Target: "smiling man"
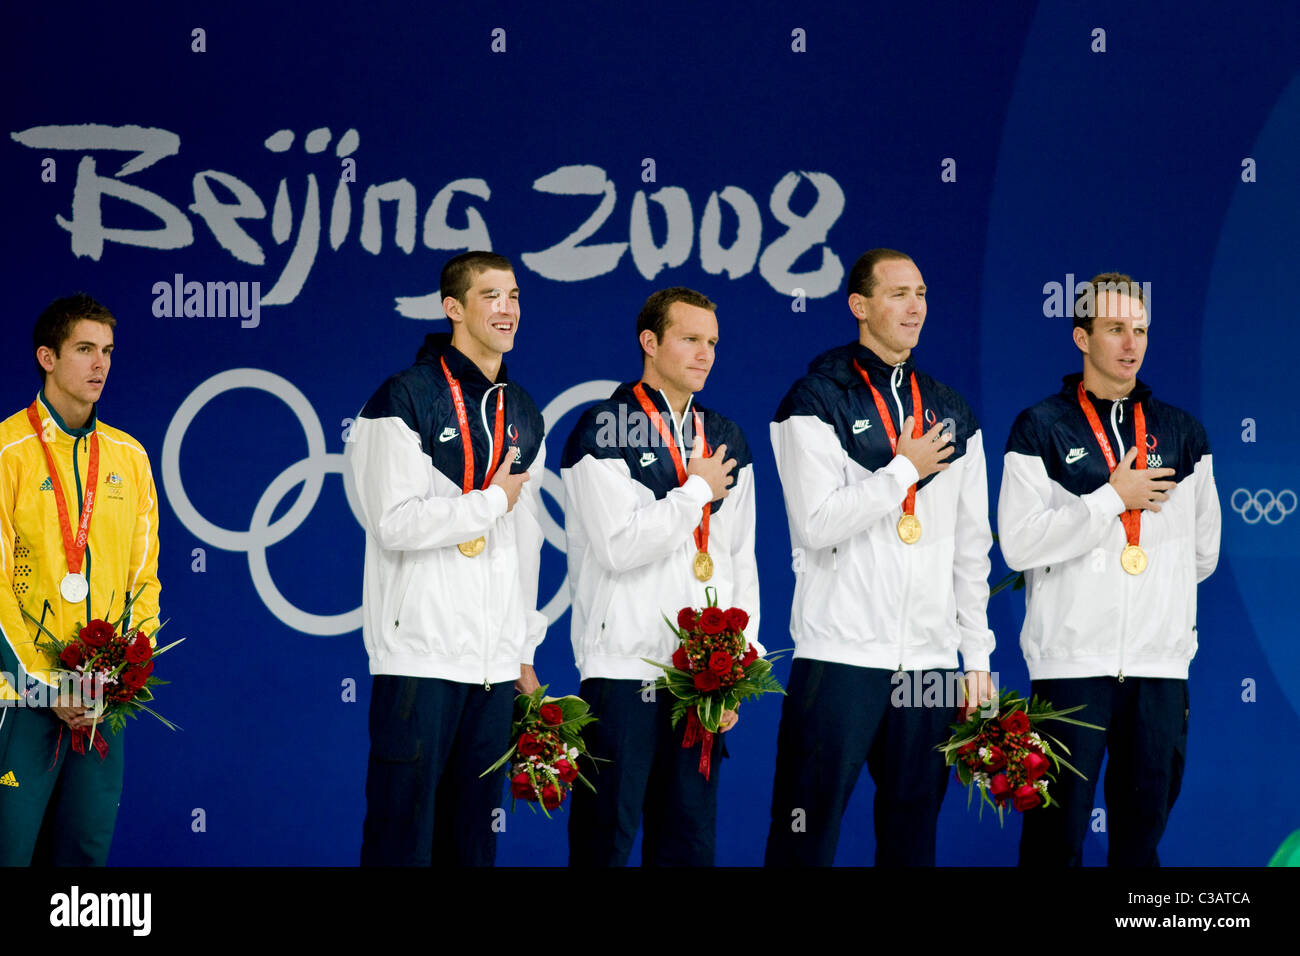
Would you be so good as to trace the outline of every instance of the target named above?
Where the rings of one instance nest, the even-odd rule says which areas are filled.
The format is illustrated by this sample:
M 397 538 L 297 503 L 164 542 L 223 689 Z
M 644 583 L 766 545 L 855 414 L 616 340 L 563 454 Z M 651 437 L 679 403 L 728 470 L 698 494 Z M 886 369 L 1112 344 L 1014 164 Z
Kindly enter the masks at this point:
M 963 397 L 917 369 L 912 355 L 927 315 L 926 288 L 917 265 L 904 253 L 878 248 L 861 256 L 847 278 L 848 306 L 858 324 L 858 341 L 819 356 L 781 402 L 770 430 L 786 504 L 797 578 L 790 626 L 796 649 L 780 723 L 767 865 L 829 865 L 834 861 L 842 815 L 865 763 L 875 783 L 876 864 L 894 866 L 934 865 L 936 821 L 949 774 L 935 746 L 946 738 L 962 699 L 893 693 L 901 683 L 955 688 L 959 650 L 966 666 L 966 698 L 976 703 L 990 697 L 989 659 L 995 641 L 986 621 L 990 545 L 985 464 L 980 428 Z
M 1026 571 L 1026 614 L 1021 639 L 1034 693 L 1060 707 L 1086 706 L 1078 718 L 1107 728 L 1105 733 L 1067 725 L 1052 731 L 1069 747 L 1070 760 L 1087 779 L 1061 772 L 1051 791 L 1057 807 L 1026 814 L 1020 847 L 1021 865 L 1079 866 L 1104 752 L 1110 750 L 1105 782 L 1110 865 L 1158 866 L 1157 846 L 1180 788 L 1186 750 L 1189 664 L 1197 648 L 1196 613 L 1197 584 L 1215 569 L 1219 549 L 1220 511 L 1206 431 L 1190 414 L 1159 401 L 1137 377 L 1147 349 L 1150 322 L 1144 289 L 1125 274 L 1106 272 L 1082 287 L 1075 307 L 1073 338 L 1082 355 L 1083 372 L 1066 376 L 1061 392 L 1020 413 L 1008 439 L 998 511 L 1000 546 L 1010 568 Z
M 136 440 L 98 420 L 98 404 L 111 365 L 116 320 L 104 306 L 84 294 L 53 301 L 37 320 L 32 339 L 43 388 L 28 408 L 0 423 L 0 667 L 0 839 L 0 865 L 104 865 L 111 843 L 123 779 L 123 737 L 101 723 L 95 733 L 108 747 L 102 754 L 86 744 L 86 732 L 95 722 L 87 700 L 61 686 L 51 669 L 65 666 L 34 646 L 40 632 L 24 611 L 63 641 L 72 638 L 76 625 L 97 618 L 113 621 L 122 615 L 125 595 L 139 593 L 128 619 L 150 634 L 158 625 L 158 505 L 147 454 Z
M 680 608 L 704 606 L 706 586 L 716 588 L 719 607 L 739 606 L 750 614 L 745 636 L 758 647 L 759 594 L 754 544 L 755 512 L 752 459 L 742 431 L 735 423 L 694 401 L 712 369 L 719 335 L 714 303 L 698 292 L 677 286 L 649 296 L 636 322 L 642 361 L 641 380 L 621 385 L 610 398 L 586 409 L 565 446 L 562 471 L 566 497 L 567 554 L 572 607 L 571 634 L 583 695 L 600 719 L 586 732 L 590 753 L 611 762 L 583 768 L 598 792 L 575 788 L 569 831 L 570 866 L 624 866 L 644 816 L 642 863 L 648 866 L 713 866 L 717 796 L 723 750 L 721 733 L 713 736 L 708 777 L 700 772 L 701 747 L 682 748 L 687 720 L 671 728 L 672 695 L 647 689 L 662 671 L 642 659 L 667 662 L 679 644 L 663 618 L 675 619 Z
M 355 482 L 366 538 L 363 596 L 363 635 L 373 679 L 369 718 L 370 741 L 362 865 L 491 865 L 495 858 L 494 811 L 501 806 L 502 776 L 479 776 L 508 748 L 515 692 L 531 692 L 539 685 L 531 663 L 546 632 L 546 619 L 536 608 L 541 535 L 537 489 L 544 469 L 543 419 L 529 395 L 508 376 L 502 356 L 513 348 L 520 317 L 517 285 L 510 260 L 490 252 L 467 252 L 447 262 L 439 282 L 452 333 L 427 335 L 412 367 L 388 379 L 368 402 L 351 430 L 346 453 Z

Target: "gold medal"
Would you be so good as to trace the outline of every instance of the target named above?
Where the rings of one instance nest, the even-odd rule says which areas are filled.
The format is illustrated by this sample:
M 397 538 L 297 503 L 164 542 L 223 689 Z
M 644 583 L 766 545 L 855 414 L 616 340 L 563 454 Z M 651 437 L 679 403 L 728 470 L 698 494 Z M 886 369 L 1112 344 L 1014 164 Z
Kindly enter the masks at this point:
M 921 538 L 921 524 L 915 514 L 905 514 L 900 517 L 897 527 L 897 531 L 900 538 L 905 544 L 914 544 Z
M 476 557 L 484 551 L 486 545 L 485 536 L 481 536 L 470 541 L 464 542 L 457 545 L 458 550 L 467 557 L 472 558 Z
M 709 554 L 703 551 L 699 551 L 695 556 L 693 563 L 693 571 L 698 580 L 705 582 L 711 579 L 713 572 L 713 562 Z
M 1140 546 L 1133 544 L 1129 544 L 1122 550 L 1120 562 L 1124 570 L 1131 575 L 1137 575 L 1143 573 L 1147 566 L 1147 557 L 1144 550 Z

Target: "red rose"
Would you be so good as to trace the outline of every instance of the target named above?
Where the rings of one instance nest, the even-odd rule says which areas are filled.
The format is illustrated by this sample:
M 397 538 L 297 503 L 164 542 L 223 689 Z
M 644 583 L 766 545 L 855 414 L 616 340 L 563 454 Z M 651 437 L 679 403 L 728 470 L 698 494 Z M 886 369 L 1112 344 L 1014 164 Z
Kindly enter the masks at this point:
M 695 628 L 699 618 L 693 608 L 686 607 L 680 610 L 677 619 L 678 626 L 682 629 L 689 631 Z
M 684 646 L 679 646 L 674 652 L 672 656 L 672 663 L 677 669 L 690 672 L 690 661 L 688 655 Z
M 579 770 L 565 758 L 561 758 L 555 762 L 554 766 L 557 774 L 562 781 L 566 783 L 572 783 L 578 776 Z
M 564 797 L 564 792 L 559 789 L 552 783 L 548 783 L 543 786 L 541 796 L 541 800 L 544 807 L 548 810 L 557 809 L 563 801 Z
M 742 632 L 748 624 L 749 618 L 748 614 L 744 610 L 737 608 L 730 608 L 725 613 L 728 628 L 733 631 L 738 632 Z
M 75 643 L 65 647 L 59 656 L 60 661 L 69 669 L 74 669 L 84 662 L 84 657 L 81 648 Z
M 989 746 L 984 761 L 984 771 L 990 773 L 997 773 L 1006 767 L 1007 762 L 1006 757 L 1002 749 L 996 746 Z
M 79 637 L 83 643 L 89 647 L 98 649 L 104 646 L 115 634 L 114 628 L 105 621 L 96 619 L 92 621 L 80 630 Z
M 141 664 L 150 659 L 153 653 L 153 649 L 147 635 L 140 633 L 127 647 L 125 654 L 126 660 L 133 664 Z
M 978 748 L 975 742 L 972 741 L 958 748 L 958 754 L 964 756 L 974 754 Z
M 714 651 L 709 658 L 709 669 L 715 673 L 720 677 L 729 673 L 734 665 L 734 658 L 729 654 L 723 651 Z
M 531 781 L 526 772 L 522 772 L 515 775 L 511 780 L 511 791 L 514 798 L 532 801 L 536 801 L 537 797 Z
M 522 754 L 528 756 L 540 754 L 543 748 L 541 743 L 535 735 L 531 733 L 523 733 L 519 739 L 518 750 Z
M 558 704 L 552 703 L 546 703 L 541 705 L 539 712 L 542 721 L 553 726 L 563 723 L 564 718 L 562 710 Z
M 748 644 L 747 649 L 740 662 L 742 667 L 746 668 L 758 658 L 758 653 L 756 649 L 752 644 Z
M 721 609 L 714 607 L 704 609 L 699 620 L 699 628 L 707 635 L 716 635 L 722 633 L 726 628 L 727 624 L 726 615 Z
M 1001 728 L 1008 733 L 1026 733 L 1030 728 L 1030 724 L 1028 718 L 1022 710 L 1017 710 L 1000 720 Z
M 698 691 L 705 692 L 713 691 L 719 689 L 720 685 L 719 675 L 710 669 L 708 669 L 694 675 L 694 685 Z
M 121 673 L 120 678 L 122 684 L 133 692 L 144 686 L 148 677 L 141 668 L 133 667 L 129 667 Z
M 146 677 L 146 678 L 152 674 L 154 669 L 154 661 L 152 659 L 143 664 L 139 669 Z
M 1033 784 L 1027 783 L 1015 789 L 1013 801 L 1014 809 L 1023 812 L 1036 807 L 1042 803 L 1042 796 Z
M 1029 752 L 1022 760 L 1022 764 L 1026 771 L 1028 778 L 1031 782 L 1036 780 L 1040 777 L 1049 769 L 1050 763 L 1046 757 L 1036 752 Z
M 1011 793 L 1012 788 L 1005 774 L 1000 773 L 993 777 L 990 783 L 990 791 L 993 796 L 999 803 L 1004 802 Z

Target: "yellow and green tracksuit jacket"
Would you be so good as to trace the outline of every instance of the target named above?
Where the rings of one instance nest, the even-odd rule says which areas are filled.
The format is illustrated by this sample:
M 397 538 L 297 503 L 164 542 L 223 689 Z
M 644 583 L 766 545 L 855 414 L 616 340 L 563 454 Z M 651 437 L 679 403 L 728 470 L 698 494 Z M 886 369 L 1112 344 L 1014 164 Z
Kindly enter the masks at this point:
M 84 428 L 70 429 L 41 393 L 37 399 L 38 414 L 60 479 L 74 536 L 79 522 L 89 468 L 89 435 L 98 432 L 99 462 L 96 493 L 82 570 L 90 584 L 87 600 L 73 604 L 63 599 L 58 586 L 68 570 L 54 491 L 41 445 L 24 409 L 0 423 L 0 647 L 0 700 L 16 700 L 32 679 L 54 685 L 50 670 L 57 661 L 34 646 L 39 628 L 23 616 L 24 609 L 62 640 L 70 640 L 78 627 L 94 617 L 111 621 L 121 614 L 125 597 L 143 589 L 132 609 L 131 620 L 150 634 L 158 625 L 160 587 L 157 575 L 159 505 L 147 453 L 130 435 L 99 422 L 95 413 Z

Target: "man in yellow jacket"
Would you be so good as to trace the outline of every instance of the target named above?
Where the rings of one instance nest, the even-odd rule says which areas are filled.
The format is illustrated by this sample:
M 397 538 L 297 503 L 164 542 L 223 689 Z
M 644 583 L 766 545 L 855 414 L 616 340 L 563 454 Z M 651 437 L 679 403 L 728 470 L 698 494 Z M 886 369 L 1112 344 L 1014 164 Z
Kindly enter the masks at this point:
M 62 640 L 93 618 L 116 620 L 128 594 L 139 594 L 130 616 L 148 634 L 158 625 L 158 501 L 146 451 L 132 437 L 97 420 L 97 405 L 111 362 L 115 318 L 90 296 L 78 295 L 53 301 L 37 320 L 32 339 L 44 387 L 29 407 L 0 422 L 0 802 L 0 865 L 103 865 L 107 859 L 122 787 L 123 740 L 102 723 L 96 731 L 109 744 L 103 757 L 93 747 L 74 753 L 73 736 L 96 723 L 91 701 L 69 693 L 69 683 L 52 672 L 58 662 L 34 644 L 39 632 L 29 615 Z

